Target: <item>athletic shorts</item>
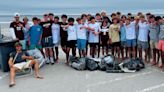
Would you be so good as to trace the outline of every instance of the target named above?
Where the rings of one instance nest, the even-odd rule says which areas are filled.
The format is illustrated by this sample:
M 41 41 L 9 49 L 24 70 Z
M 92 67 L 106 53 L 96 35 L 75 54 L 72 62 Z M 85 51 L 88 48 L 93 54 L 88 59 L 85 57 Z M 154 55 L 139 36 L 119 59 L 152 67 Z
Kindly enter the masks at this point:
M 35 44 L 31 44 L 29 47 L 30 50 L 36 49 L 34 48 L 41 49 L 42 47 L 42 45 Z
M 78 39 L 77 41 L 77 45 L 78 49 L 83 50 L 87 49 L 86 48 L 86 44 L 88 42 L 84 39 Z
M 107 46 L 108 45 L 109 37 L 110 36 L 101 36 L 101 40 L 102 44 L 100 45 L 104 46 Z
M 127 47 L 134 47 L 138 44 L 136 44 L 136 39 L 128 40 L 127 38 L 126 43 Z
M 89 43 L 89 46 L 92 47 L 98 47 L 99 45 L 99 43 Z
M 149 47 L 149 46 L 148 42 L 139 41 L 139 39 L 137 43 L 139 49 L 148 49 Z
M 61 47 L 66 47 L 67 45 L 67 37 L 63 37 L 62 39 L 61 37 Z
M 164 40 L 159 40 L 158 47 L 158 49 L 164 52 Z
M 158 42 L 150 40 L 150 48 L 152 49 L 156 48 L 154 49 L 158 49 Z
M 126 41 L 121 41 L 121 45 L 122 47 L 126 47 Z
M 115 42 L 111 44 L 112 48 L 115 47 L 120 47 L 120 42 Z
M 14 64 L 14 68 L 15 67 L 21 70 L 24 69 L 29 68 L 32 61 L 33 60 L 29 60 L 26 62 L 18 63 Z
M 53 40 L 51 36 L 49 37 L 42 38 L 42 44 L 43 48 L 53 47 Z
M 77 41 L 75 40 L 69 40 L 71 41 L 67 41 L 67 47 L 72 48 L 76 47 L 76 45 Z

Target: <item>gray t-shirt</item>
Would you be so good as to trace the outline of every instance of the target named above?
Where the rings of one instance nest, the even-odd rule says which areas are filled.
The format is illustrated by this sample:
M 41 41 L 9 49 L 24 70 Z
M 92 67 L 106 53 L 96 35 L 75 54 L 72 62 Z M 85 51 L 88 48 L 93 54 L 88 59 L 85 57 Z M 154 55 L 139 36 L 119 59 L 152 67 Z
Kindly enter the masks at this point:
M 149 24 L 149 28 L 150 34 L 149 32 L 150 40 L 157 42 L 159 41 L 159 33 L 160 29 L 159 31 L 159 25 Z
M 159 36 L 159 40 L 164 40 L 164 23 L 160 25 L 160 31 Z
M 25 61 L 27 60 L 23 59 L 22 58 L 23 55 L 28 56 L 30 55 L 26 52 L 22 52 L 18 53 L 18 54 L 15 60 L 14 64 L 23 62 L 27 62 Z M 12 57 L 14 59 L 16 55 L 16 52 L 12 52 L 10 55 L 10 57 Z

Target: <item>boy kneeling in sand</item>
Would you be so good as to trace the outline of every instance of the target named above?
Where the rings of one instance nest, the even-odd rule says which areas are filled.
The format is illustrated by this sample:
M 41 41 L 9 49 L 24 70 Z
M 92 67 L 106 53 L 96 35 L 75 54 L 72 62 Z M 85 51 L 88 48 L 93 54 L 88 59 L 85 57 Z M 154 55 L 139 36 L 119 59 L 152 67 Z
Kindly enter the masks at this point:
M 24 69 L 34 65 L 35 75 L 35 77 L 39 79 L 43 79 L 44 78 L 40 76 L 39 73 L 39 66 L 38 62 L 34 60 L 32 56 L 28 56 L 30 55 L 27 53 L 28 52 L 22 51 L 22 45 L 18 42 L 14 44 L 16 45 L 15 46 L 16 52 L 11 53 L 10 56 L 9 60 L 8 64 L 9 62 L 10 72 L 10 82 L 9 87 L 11 87 L 15 86 L 15 73 L 16 71 Z

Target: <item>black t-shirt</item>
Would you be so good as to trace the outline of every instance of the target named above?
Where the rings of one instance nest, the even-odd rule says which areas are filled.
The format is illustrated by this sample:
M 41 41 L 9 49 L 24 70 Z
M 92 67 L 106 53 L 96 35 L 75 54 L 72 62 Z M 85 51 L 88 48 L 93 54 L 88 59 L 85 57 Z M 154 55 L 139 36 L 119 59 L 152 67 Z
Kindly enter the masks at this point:
M 47 21 L 45 22 L 41 22 L 40 25 L 41 25 L 43 29 L 43 33 L 42 36 L 43 38 L 47 37 L 52 36 L 51 25 L 52 27 L 52 21 Z
M 18 63 L 27 62 L 25 61 L 27 60 L 23 59 L 22 58 L 23 55 L 28 56 L 30 55 L 25 51 L 23 52 L 18 53 L 17 57 L 16 58 L 14 64 Z M 16 55 L 16 52 L 12 52 L 11 54 L 10 52 L 10 57 L 14 59 Z
M 69 24 L 67 23 L 60 22 L 60 24 L 59 22 L 61 29 L 60 27 L 60 32 L 61 40 L 63 38 L 67 38 L 68 35 L 67 32 L 64 27 Z
M 21 22 L 16 23 L 18 22 L 13 22 L 11 23 L 10 24 L 10 28 L 14 28 L 14 31 L 17 39 L 18 38 L 20 40 L 24 40 L 24 35 L 23 28 L 19 26 L 21 25 L 25 25 Z

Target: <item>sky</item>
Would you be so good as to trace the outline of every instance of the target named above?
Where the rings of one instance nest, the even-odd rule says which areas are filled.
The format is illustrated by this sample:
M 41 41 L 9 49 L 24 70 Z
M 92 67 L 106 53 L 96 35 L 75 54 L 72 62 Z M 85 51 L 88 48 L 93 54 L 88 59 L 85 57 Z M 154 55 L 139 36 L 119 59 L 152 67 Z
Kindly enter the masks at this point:
M 70 13 L 68 12 L 77 14 L 83 12 L 97 12 L 101 10 L 106 10 L 104 11 L 110 12 L 117 11 L 128 12 L 132 11 L 133 12 L 138 11 L 159 13 L 164 13 L 164 0 L 0 0 L 0 15 L 7 14 L 13 14 L 13 12 L 21 12 L 27 14 L 37 14 L 51 11 L 53 12 L 60 13 L 65 12 Z

